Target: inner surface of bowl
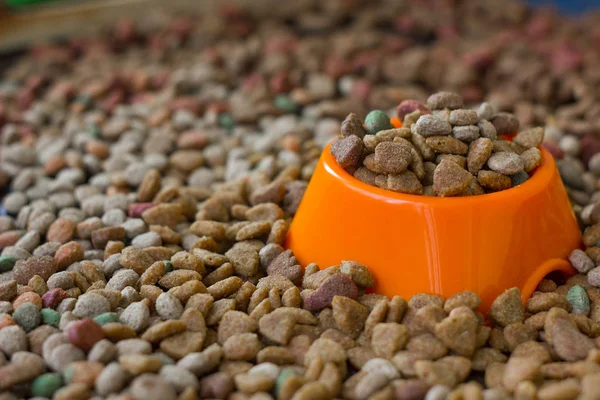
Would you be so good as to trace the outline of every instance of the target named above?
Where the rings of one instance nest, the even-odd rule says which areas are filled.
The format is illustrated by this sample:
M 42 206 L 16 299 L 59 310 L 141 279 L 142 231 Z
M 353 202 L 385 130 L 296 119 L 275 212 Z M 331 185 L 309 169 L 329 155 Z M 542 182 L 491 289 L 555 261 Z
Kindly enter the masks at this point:
M 530 179 L 521 185 L 501 192 L 469 197 L 441 198 L 396 193 L 366 184 L 353 177 L 340 167 L 327 146 L 324 151 L 290 229 L 287 243 L 301 263 L 317 262 L 321 268 L 338 264 L 343 260 L 353 260 L 369 266 L 377 279 L 376 291 L 389 296 L 398 295 L 406 297 L 423 292 L 440 294 L 447 297 L 464 290 L 474 291 L 482 297 L 482 308 L 488 307 L 496 296 L 507 288 L 531 286 L 531 280 L 540 266 L 552 259 L 563 259 L 580 244 L 580 232 L 552 156 L 542 149 L 542 162 Z

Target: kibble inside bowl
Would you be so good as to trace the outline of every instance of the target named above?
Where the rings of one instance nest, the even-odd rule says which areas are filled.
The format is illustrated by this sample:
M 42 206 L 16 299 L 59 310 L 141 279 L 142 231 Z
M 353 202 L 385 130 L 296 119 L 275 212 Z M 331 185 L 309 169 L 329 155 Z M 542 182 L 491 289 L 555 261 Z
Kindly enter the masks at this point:
M 403 122 L 396 128 L 382 110 L 372 110 L 363 121 L 354 113 L 349 114 L 341 125 L 341 136 L 331 144 L 331 152 L 340 166 L 360 181 L 387 190 L 403 193 L 438 197 L 479 195 L 505 190 L 527 181 L 541 161 L 541 153 L 538 147 L 544 139 L 544 128 L 538 127 L 518 132 L 519 124 L 518 119 L 510 113 L 494 111 L 491 105 L 483 102 L 476 110 L 464 108 L 464 102 L 460 95 L 450 92 L 440 92 L 429 96 L 426 106 L 414 100 L 405 100 L 397 107 L 398 119 Z

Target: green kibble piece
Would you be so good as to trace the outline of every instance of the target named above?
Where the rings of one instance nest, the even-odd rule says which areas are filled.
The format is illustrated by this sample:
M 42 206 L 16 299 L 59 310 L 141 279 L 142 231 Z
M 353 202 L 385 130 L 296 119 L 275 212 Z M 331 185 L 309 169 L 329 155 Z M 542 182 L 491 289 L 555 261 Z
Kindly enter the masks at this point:
M 92 136 L 96 138 L 100 138 L 100 128 L 99 126 L 95 124 L 91 124 L 89 128 L 89 132 Z
M 92 319 L 102 326 L 108 323 L 119 322 L 119 319 L 117 314 L 113 312 L 107 312 L 99 315 Z
M 230 130 L 235 126 L 235 122 L 231 115 L 227 113 L 220 113 L 218 117 L 218 124 L 223 128 Z
M 166 268 L 166 273 L 168 273 L 172 271 L 173 269 L 172 263 L 168 260 L 164 260 L 163 262 Z
M 512 186 L 517 186 L 524 183 L 525 182 L 529 179 L 529 175 L 525 171 L 522 171 L 510 176 L 512 184 Z
M 568 292 L 566 298 L 571 307 L 571 313 L 577 314 L 588 315 L 590 310 L 590 305 L 589 298 L 584 288 L 579 285 L 574 285 Z
M 31 391 L 34 397 L 35 396 L 50 398 L 63 386 L 63 383 L 61 375 L 57 373 L 46 373 L 41 375 L 34 379 L 31 385 Z
M 12 270 L 16 262 L 15 258 L 11 256 L 0 256 L 0 273 L 7 272 Z
M 60 313 L 57 311 L 53 309 L 49 308 L 43 308 L 41 311 L 42 322 L 47 325 L 50 325 L 57 328 L 59 327 L 60 319 Z
M 365 119 L 365 130 L 370 134 L 375 134 L 381 130 L 394 129 L 387 114 L 380 110 L 374 110 L 369 112 Z
M 292 376 L 299 376 L 299 374 L 296 370 L 292 369 L 286 369 L 282 370 L 277 379 L 275 385 L 275 394 L 276 398 L 279 398 L 279 392 L 280 392 L 283 385 L 288 378 Z
M 75 102 L 82 104 L 86 109 L 90 107 L 93 103 L 93 100 L 91 96 L 85 94 L 81 94 L 77 96 L 76 95 Z
M 280 94 L 275 97 L 274 102 L 275 107 L 277 108 L 285 113 L 295 113 L 298 111 L 298 107 L 296 103 L 286 95 Z
M 14 311 L 12 316 L 14 320 L 18 324 L 27 332 L 31 331 L 41 324 L 42 319 L 40 311 L 36 305 L 28 302 L 21 305 Z
M 70 384 L 72 380 L 75 373 L 75 369 L 73 365 L 72 364 L 68 366 L 67 366 L 63 372 L 63 380 L 65 384 Z

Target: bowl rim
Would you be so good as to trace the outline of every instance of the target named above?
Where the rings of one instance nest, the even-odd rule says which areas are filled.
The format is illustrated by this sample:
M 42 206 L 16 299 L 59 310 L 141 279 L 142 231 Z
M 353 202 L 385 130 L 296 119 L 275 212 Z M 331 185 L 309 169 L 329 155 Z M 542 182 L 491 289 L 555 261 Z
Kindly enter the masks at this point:
M 331 175 L 348 187 L 366 196 L 389 203 L 407 203 L 442 206 L 447 205 L 472 205 L 489 202 L 522 201 L 543 191 L 552 183 L 554 175 L 558 173 L 552 155 L 541 146 L 537 148 L 541 151 L 542 160 L 534 170 L 529 179 L 523 183 L 506 190 L 480 195 L 457 197 L 453 196 L 445 197 L 436 197 L 395 192 L 376 187 L 363 182 L 351 175 L 338 164 L 330 150 L 331 142 L 323 150 L 321 157 L 325 170 Z

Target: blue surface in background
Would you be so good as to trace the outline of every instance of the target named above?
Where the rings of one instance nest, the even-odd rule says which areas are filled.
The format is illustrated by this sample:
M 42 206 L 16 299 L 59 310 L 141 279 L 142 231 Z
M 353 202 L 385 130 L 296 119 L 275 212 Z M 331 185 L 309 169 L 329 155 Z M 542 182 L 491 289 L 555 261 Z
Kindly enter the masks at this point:
M 568 14 L 575 15 L 580 14 L 587 11 L 594 11 L 592 10 L 600 11 L 600 0 L 530 0 L 527 2 L 533 6 L 544 5 L 551 5 L 563 13 Z

